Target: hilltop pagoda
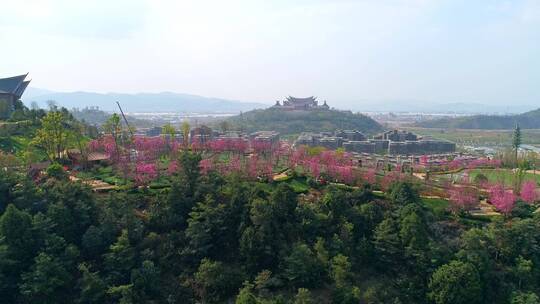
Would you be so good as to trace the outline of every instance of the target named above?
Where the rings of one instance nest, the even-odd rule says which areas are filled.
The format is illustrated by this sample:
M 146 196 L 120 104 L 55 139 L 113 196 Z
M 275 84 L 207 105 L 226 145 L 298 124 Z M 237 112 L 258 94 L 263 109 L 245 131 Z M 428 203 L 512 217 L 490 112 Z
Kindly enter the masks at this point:
M 276 104 L 272 107 L 284 110 L 328 110 L 329 108 L 325 101 L 321 106 L 316 97 L 312 96 L 303 98 L 300 98 L 289 96 L 280 103 L 280 101 L 276 101 Z
M 21 98 L 24 92 L 28 86 L 31 80 L 25 80 L 28 74 L 21 75 L 7 78 L 0 78 L 0 119 L 5 119 L 9 118 L 11 114 L 15 109 L 16 104 Z

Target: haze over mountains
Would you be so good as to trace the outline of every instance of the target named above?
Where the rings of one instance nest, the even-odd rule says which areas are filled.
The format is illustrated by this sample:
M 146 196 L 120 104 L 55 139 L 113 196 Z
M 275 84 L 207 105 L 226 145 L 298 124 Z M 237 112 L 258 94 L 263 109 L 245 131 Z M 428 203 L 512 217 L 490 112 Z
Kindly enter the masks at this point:
M 69 109 L 74 108 L 82 108 L 90 106 L 96 106 L 105 111 L 116 111 L 116 100 L 122 104 L 127 112 L 194 112 L 217 113 L 235 113 L 269 107 L 274 101 L 262 102 L 247 102 L 216 97 L 207 97 L 191 94 L 167 92 L 155 93 L 137 93 L 133 94 L 121 93 L 102 93 L 78 91 L 74 92 L 58 92 L 44 89 L 29 87 L 23 97 L 23 101 L 28 105 L 33 101 L 37 102 L 40 107 L 46 107 L 49 100 L 54 100 L 60 105 Z M 338 109 L 365 112 L 402 112 L 464 114 L 517 114 L 535 109 L 537 106 L 517 102 L 505 105 L 488 105 L 480 103 L 470 103 L 464 102 L 448 103 L 411 100 L 360 100 L 356 102 L 341 103 L 328 99 L 330 105 Z M 279 95 L 276 99 L 280 99 Z
M 116 101 L 120 102 L 126 112 L 195 112 L 218 113 L 237 113 L 241 111 L 248 111 L 257 108 L 264 108 L 269 106 L 265 104 L 245 102 L 218 98 L 206 97 L 195 95 L 168 92 L 154 93 L 140 93 L 134 94 L 112 93 L 78 92 L 56 92 L 43 89 L 29 88 L 23 97 L 23 101 L 29 106 L 32 102 L 37 102 L 40 107 L 46 107 L 48 101 L 53 100 L 59 105 L 69 109 L 74 108 L 84 108 L 90 106 L 98 106 L 101 110 L 108 111 L 117 111 Z

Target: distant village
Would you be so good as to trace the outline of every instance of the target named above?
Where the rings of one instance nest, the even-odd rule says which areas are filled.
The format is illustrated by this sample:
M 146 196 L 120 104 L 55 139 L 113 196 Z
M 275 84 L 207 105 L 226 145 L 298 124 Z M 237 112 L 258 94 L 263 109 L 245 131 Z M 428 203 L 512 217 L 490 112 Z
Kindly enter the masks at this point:
M 296 141 L 295 145 L 319 146 L 331 149 L 343 148 L 347 151 L 351 152 L 396 155 L 411 155 L 452 153 L 456 151 L 456 144 L 448 141 L 428 139 L 424 139 L 410 132 L 397 130 L 391 130 L 375 136 L 369 140 L 362 132 L 355 130 L 339 130 L 334 132 L 308 133 L 302 133 Z
M 399 130 L 386 131 L 369 139 L 359 130 L 337 130 L 333 132 L 321 132 L 317 133 L 307 132 L 301 134 L 292 144 L 294 149 L 305 147 L 315 148 L 320 147 L 330 150 L 342 149 L 350 154 L 356 166 L 361 167 L 382 169 L 388 166 L 399 166 L 406 168 L 420 164 L 424 155 L 429 155 L 428 165 L 438 165 L 450 158 L 465 161 L 475 160 L 479 156 L 466 153 L 456 152 L 456 144 L 451 142 L 424 138 L 410 132 Z M 232 143 L 242 143 L 254 150 L 253 145 L 262 145 L 278 147 L 281 141 L 279 133 L 274 131 L 261 131 L 249 133 L 234 131 L 224 132 L 212 129 L 206 126 L 191 128 L 188 140 L 192 143 L 200 143 L 220 141 Z M 145 136 L 159 136 L 163 133 L 160 127 L 148 129 L 140 129 L 138 135 Z M 177 141 L 183 142 L 182 134 L 177 134 Z
M 337 130 L 334 132 L 321 132 L 317 133 L 307 132 L 301 134 L 294 142 L 294 146 L 322 147 L 331 150 L 343 149 L 348 152 L 367 154 L 392 155 L 407 155 L 442 154 L 455 153 L 457 144 L 447 141 L 421 138 L 415 134 L 406 131 L 394 130 L 388 131 L 375 136 L 369 140 L 361 131 L 355 130 Z M 248 134 L 243 132 L 235 131 L 230 131 L 224 132 L 212 129 L 206 126 L 199 126 L 191 129 L 189 136 L 190 142 L 205 142 L 217 139 L 230 140 L 255 141 L 270 144 L 277 144 L 280 140 L 280 134 L 275 131 L 259 131 Z M 162 127 L 155 127 L 147 129 L 139 129 L 136 135 L 147 136 L 158 136 L 162 134 Z M 183 142 L 182 134 L 177 134 L 177 140 Z
M 455 153 L 457 144 L 448 141 L 423 138 L 410 132 L 399 130 L 391 130 L 369 138 L 359 130 L 336 130 L 332 132 L 306 132 L 301 134 L 293 144 L 297 146 L 322 147 L 333 150 L 341 148 L 348 152 L 391 155 L 415 155 Z M 270 143 L 279 143 L 279 133 L 274 131 L 261 131 L 250 134 L 236 131 L 222 132 L 203 126 L 192 129 L 190 133 L 190 141 L 205 141 L 216 139 L 253 139 Z M 278 101 L 270 108 L 286 111 L 302 111 L 329 110 L 329 106 L 325 100 L 321 106 L 315 97 L 300 98 L 288 96 L 282 102 Z M 139 135 L 154 136 L 160 135 L 162 131 L 160 127 L 146 129 L 139 129 Z
M 303 133 L 294 141 L 294 146 L 322 147 L 333 150 L 342 148 L 346 151 L 356 153 L 387 155 L 415 155 L 455 153 L 457 144 L 446 141 L 421 138 L 415 134 L 406 131 L 392 130 L 369 138 L 359 130 L 336 130 L 333 132 Z M 255 132 L 250 134 L 236 131 L 220 132 L 205 126 L 199 126 L 191 129 L 188 141 L 204 142 L 215 139 L 228 139 L 263 142 L 269 144 L 277 144 L 280 140 L 280 133 L 271 130 Z M 27 75 L 14 76 L 16 77 L 0 79 L 0 110 L 2 116 L 9 117 L 10 113 L 14 111 L 16 101 L 20 99 L 30 81 L 26 80 Z M 329 110 L 330 108 L 325 99 L 321 105 L 315 96 L 303 98 L 288 96 L 282 101 L 278 101 L 270 108 L 285 111 L 306 111 Z M 137 135 L 152 136 L 162 136 L 162 127 L 154 127 L 152 128 L 141 128 L 137 130 Z M 178 132 L 176 140 L 184 141 L 182 133 Z

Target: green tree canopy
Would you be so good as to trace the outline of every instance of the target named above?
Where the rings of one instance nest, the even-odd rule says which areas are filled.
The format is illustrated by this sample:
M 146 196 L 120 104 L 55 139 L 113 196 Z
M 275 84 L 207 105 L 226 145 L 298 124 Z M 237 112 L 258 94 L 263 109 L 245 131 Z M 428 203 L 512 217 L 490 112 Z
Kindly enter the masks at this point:
M 57 160 L 62 158 L 64 152 L 67 147 L 69 137 L 71 133 L 66 127 L 68 122 L 65 114 L 59 111 L 49 111 L 46 116 L 42 118 L 42 126 L 37 132 L 33 141 L 35 145 L 44 149 L 50 160 Z
M 429 286 L 430 291 L 429 298 L 438 304 L 468 304 L 481 303 L 482 301 L 482 286 L 478 272 L 472 264 L 457 261 L 453 261 L 440 267 L 433 273 Z

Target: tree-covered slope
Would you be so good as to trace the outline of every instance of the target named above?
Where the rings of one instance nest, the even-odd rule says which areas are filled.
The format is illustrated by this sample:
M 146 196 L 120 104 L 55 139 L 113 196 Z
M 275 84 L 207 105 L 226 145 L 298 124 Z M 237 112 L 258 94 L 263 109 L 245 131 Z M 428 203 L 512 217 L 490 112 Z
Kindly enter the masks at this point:
M 445 128 L 468 129 L 513 129 L 517 123 L 521 128 L 528 129 L 536 129 L 540 128 L 540 109 L 517 115 L 498 116 L 494 115 L 478 115 L 466 117 L 452 118 L 447 118 L 421 122 L 417 126 L 429 128 Z
M 326 131 L 333 131 L 337 129 L 356 129 L 368 133 L 373 133 L 382 130 L 382 126 L 369 117 L 362 114 L 356 114 L 349 111 L 324 110 L 312 111 L 285 111 L 271 108 L 263 110 L 256 110 L 244 113 L 242 115 L 231 117 L 228 121 L 235 126 L 249 132 L 260 130 L 274 130 L 284 134 L 290 134 L 311 131 L 315 132 Z
M 483 304 L 538 303 L 540 264 L 540 217 L 533 213 L 538 206 L 519 202 L 508 216 L 499 219 L 448 213 L 439 200 L 427 202 L 419 196 L 418 184 L 396 182 L 383 194 L 373 192 L 370 185 L 355 187 L 319 183 L 300 176 L 278 182 L 251 181 L 235 174 L 200 171 L 201 155 L 183 151 L 178 159 L 181 170 L 170 176 L 170 186 L 159 191 L 146 188 L 119 189 L 106 195 L 96 193 L 79 181 L 70 180 L 60 165 L 52 165 L 40 179 L 34 180 L 22 172 L 3 171 L 0 175 L 0 303 L 106 303 L 217 303 L 256 304 L 269 303 L 396 303 L 443 304 L 458 303 Z M 295 191 L 295 182 L 304 185 L 306 194 Z

